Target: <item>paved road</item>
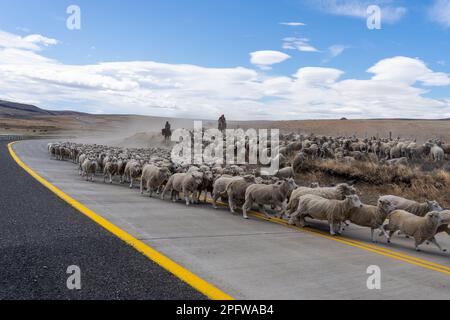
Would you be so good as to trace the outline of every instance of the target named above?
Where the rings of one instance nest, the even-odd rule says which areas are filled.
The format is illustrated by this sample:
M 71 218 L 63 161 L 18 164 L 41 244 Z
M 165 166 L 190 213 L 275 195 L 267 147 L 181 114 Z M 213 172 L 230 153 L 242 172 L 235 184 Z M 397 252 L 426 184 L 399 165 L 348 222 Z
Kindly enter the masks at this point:
M 10 156 L 4 140 L 0 143 L 0 299 L 204 299 L 201 294 L 148 259 L 61 200 L 21 169 Z M 66 269 L 72 265 L 78 265 L 81 270 L 81 290 L 68 290 L 66 284 L 67 278 Z
M 188 208 L 182 203 L 173 203 L 141 196 L 137 190 L 131 190 L 117 182 L 113 185 L 103 184 L 98 176 L 96 183 L 85 182 L 78 175 L 74 164 L 49 159 L 46 150 L 46 142 L 36 141 L 24 141 L 14 145 L 14 150 L 25 163 L 46 179 L 71 196 L 113 223 L 232 296 L 244 299 L 450 299 L 450 275 L 425 268 L 352 246 L 257 219 L 244 220 L 238 215 L 232 215 L 225 210 L 214 210 L 208 205 L 193 206 Z M 396 238 L 390 246 L 383 243 L 378 244 L 376 248 L 387 248 L 415 257 L 450 267 L 450 253 L 439 253 L 434 247 L 424 247 L 424 252 L 415 253 L 411 240 Z M 382 290 L 367 290 L 367 266 L 378 265 L 382 272 Z M 346 230 L 346 236 L 369 244 L 370 230 L 353 226 Z M 439 236 L 440 242 L 450 250 L 450 236 Z M 101 249 L 96 251 L 105 254 Z M 319 223 L 317 227 L 325 227 Z

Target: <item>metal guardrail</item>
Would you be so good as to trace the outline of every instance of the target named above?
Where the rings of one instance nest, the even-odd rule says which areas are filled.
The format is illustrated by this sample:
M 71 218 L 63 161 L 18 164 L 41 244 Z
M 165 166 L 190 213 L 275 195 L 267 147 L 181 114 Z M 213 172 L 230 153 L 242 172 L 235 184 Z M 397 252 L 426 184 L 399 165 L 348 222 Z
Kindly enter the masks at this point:
M 0 135 L 0 140 L 5 141 L 13 141 L 28 140 L 33 138 L 34 137 L 27 136 L 9 135 Z
M 75 137 L 50 136 L 31 136 L 23 135 L 25 136 L 17 135 L 0 135 L 0 141 L 15 141 L 28 140 L 47 139 L 71 139 Z

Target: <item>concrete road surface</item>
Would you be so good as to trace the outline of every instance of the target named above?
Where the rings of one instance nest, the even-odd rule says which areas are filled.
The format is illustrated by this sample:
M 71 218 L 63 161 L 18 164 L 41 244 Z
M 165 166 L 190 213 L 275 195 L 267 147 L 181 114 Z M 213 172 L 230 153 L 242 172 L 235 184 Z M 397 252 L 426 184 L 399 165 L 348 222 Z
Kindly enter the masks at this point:
M 10 156 L 4 140 L 0 141 L 0 299 L 204 299 L 205 297 L 183 282 L 151 261 L 61 200 L 19 167 Z M 73 271 L 66 273 L 69 266 L 78 266 L 80 270 L 80 278 L 81 290 L 69 290 L 66 284 Z
M 243 220 L 240 215 L 232 215 L 225 209 L 213 210 L 209 204 L 187 207 L 182 202 L 177 203 L 141 196 L 137 189 L 132 190 L 116 182 L 112 185 L 104 184 L 102 177 L 97 177 L 95 183 L 86 182 L 80 177 L 75 164 L 50 159 L 46 149 L 47 141 L 24 141 L 13 145 L 17 155 L 31 168 L 60 189 L 108 220 L 237 299 L 450 299 L 450 254 L 440 252 L 432 246 L 423 246 L 423 252 L 416 253 L 410 239 L 396 237 L 391 245 L 386 245 L 384 238 L 374 247 L 370 247 L 370 230 L 352 226 L 345 231 L 344 237 L 360 241 L 354 243 L 327 238 L 317 234 L 289 228 L 285 226 L 255 218 Z M 381 290 L 368 290 L 367 285 L 367 268 L 374 265 L 381 269 Z M 441 234 L 438 239 L 444 247 L 450 248 L 450 237 Z M 23 216 L 17 218 L 17 225 L 25 224 L 28 217 L 25 211 Z M 86 248 L 102 255 L 109 254 L 102 248 Z M 41 202 L 58 201 L 44 197 Z M 318 223 L 315 227 L 325 229 L 325 225 Z M 384 248 L 398 253 L 393 255 Z

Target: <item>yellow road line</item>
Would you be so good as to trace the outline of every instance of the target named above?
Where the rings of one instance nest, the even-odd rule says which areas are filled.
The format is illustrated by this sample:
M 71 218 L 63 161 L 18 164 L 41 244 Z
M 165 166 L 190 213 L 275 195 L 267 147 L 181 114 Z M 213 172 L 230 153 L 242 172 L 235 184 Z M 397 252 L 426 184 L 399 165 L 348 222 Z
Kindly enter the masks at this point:
M 150 259 L 174 275 L 211 299 L 216 300 L 232 300 L 235 299 L 223 292 L 214 286 L 191 272 L 141 241 L 137 239 L 97 214 L 79 202 L 69 196 L 60 190 L 31 169 L 25 163 L 21 161 L 12 148 L 13 143 L 8 144 L 9 152 L 16 163 L 38 181 L 60 198 L 110 232 L 125 242 L 130 245 Z
M 343 244 L 354 247 L 401 261 L 445 274 L 450 275 L 450 267 L 421 259 L 374 245 L 341 236 L 332 236 L 325 232 L 310 228 L 303 228 L 289 225 L 288 222 L 282 219 L 274 218 L 268 219 L 264 214 L 250 210 L 249 215 L 250 215 L 256 218 L 280 225 L 302 232 L 317 236 Z M 225 203 L 217 203 L 224 207 L 228 207 Z M 207 202 L 212 203 L 212 199 L 208 199 Z

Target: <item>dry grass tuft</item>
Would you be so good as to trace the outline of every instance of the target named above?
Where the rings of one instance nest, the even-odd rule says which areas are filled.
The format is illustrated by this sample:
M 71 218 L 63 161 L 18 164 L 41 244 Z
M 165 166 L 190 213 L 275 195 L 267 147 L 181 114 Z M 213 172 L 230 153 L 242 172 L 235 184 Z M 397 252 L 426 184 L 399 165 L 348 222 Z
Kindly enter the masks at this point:
M 442 168 L 427 168 L 428 170 L 424 171 L 421 165 L 407 166 L 390 166 L 382 165 L 378 163 L 357 161 L 351 162 L 345 162 L 334 160 L 316 160 L 306 162 L 298 178 L 306 184 L 313 182 L 318 182 L 322 185 L 328 185 L 332 183 L 345 182 L 356 183 L 364 196 L 368 203 L 376 203 L 376 199 L 381 195 L 386 194 L 390 194 L 397 195 L 418 201 L 433 200 L 439 201 L 445 207 L 450 207 L 450 172 Z

